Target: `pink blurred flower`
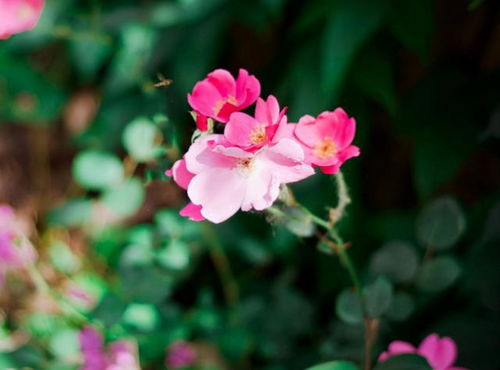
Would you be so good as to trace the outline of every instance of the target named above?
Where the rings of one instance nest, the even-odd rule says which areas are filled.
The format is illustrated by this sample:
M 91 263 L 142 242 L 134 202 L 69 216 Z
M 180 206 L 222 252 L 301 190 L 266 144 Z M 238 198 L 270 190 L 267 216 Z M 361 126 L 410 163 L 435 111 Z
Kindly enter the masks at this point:
M 8 206 L 2 205 L 0 207 L 0 281 L 3 279 L 7 271 L 28 266 L 36 260 L 36 252 L 32 245 L 24 234 L 12 208 Z
M 36 26 L 40 17 L 44 4 L 44 0 L 2 0 L 0 10 L 0 39 L 8 39 L 11 35 L 25 31 L 30 30 Z
M 402 341 L 394 341 L 389 345 L 388 350 L 382 353 L 379 357 L 379 362 L 385 361 L 389 357 L 401 354 L 410 353 L 418 354 L 427 359 L 430 366 L 435 370 L 467 370 L 467 369 L 453 366 L 457 356 L 457 348 L 455 343 L 451 338 L 447 337 L 439 338 L 438 334 L 429 334 L 420 344 L 418 348 L 414 347 L 412 344 Z
M 84 361 L 84 363 L 80 370 L 140 370 L 136 346 L 134 342 L 126 340 L 120 340 L 111 343 L 106 351 L 101 333 L 91 326 L 86 326 L 79 333 L 80 346 Z
M 195 362 L 196 358 L 196 352 L 192 346 L 188 343 L 184 341 L 180 340 L 172 343 L 167 349 L 168 353 L 165 362 L 166 366 L 170 368 L 180 368 L 190 366 Z
M 205 219 L 215 223 L 223 222 L 236 213 L 239 209 L 246 211 L 253 209 L 260 211 L 270 207 L 279 195 L 280 185 L 299 181 L 315 173 L 312 167 L 304 163 L 304 154 L 302 148 L 291 139 L 283 139 L 272 145 L 267 145 L 255 152 L 249 152 L 234 146 L 225 139 L 223 135 L 214 135 L 201 136 L 193 143 L 184 157 L 184 162 L 173 169 L 174 180 L 177 172 L 177 182 L 183 187 L 187 187 L 188 196 L 194 205 L 201 206 L 200 213 Z
M 66 289 L 66 293 L 69 299 L 76 304 L 84 307 L 87 309 L 92 309 L 96 304 L 96 298 L 93 296 L 82 287 L 74 283 L 70 283 Z
M 253 75 L 249 75 L 247 71 L 243 69 L 239 69 L 239 74 L 236 80 L 228 71 L 221 69 L 217 69 L 212 72 L 206 78 L 195 85 L 191 94 L 188 94 L 188 102 L 197 114 L 201 114 L 221 122 L 227 122 L 231 113 L 244 109 L 254 103 L 260 94 L 260 83 Z M 206 129 L 206 124 L 204 127 L 201 119 L 200 123 L 197 123 L 200 130 Z
M 320 114 L 317 118 L 307 115 L 303 116 L 294 127 L 294 134 L 298 141 L 304 148 L 307 163 L 320 167 L 323 172 L 327 174 L 333 174 L 337 172 L 342 164 L 350 158 L 358 156 L 360 152 L 358 147 L 351 144 L 354 138 L 356 126 L 354 118 L 349 118 L 345 111 L 338 107 L 334 112 L 326 111 Z
M 275 97 L 271 95 L 265 101 L 259 97 L 257 101 L 255 111 L 255 117 L 252 117 L 247 114 L 240 112 L 236 112 L 231 115 L 227 124 L 226 123 L 224 134 L 226 139 L 232 144 L 240 147 L 246 150 L 254 150 L 274 141 L 274 137 L 279 127 L 287 124 L 287 117 L 285 116 L 286 108 L 280 111 L 279 103 Z

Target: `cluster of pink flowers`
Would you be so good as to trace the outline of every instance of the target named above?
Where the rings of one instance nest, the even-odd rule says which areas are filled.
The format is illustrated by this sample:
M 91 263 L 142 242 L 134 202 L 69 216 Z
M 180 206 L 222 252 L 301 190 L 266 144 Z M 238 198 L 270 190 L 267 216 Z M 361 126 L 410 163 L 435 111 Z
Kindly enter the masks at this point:
M 242 68 L 236 80 L 227 70 L 218 69 L 208 74 L 204 80 L 197 83 L 188 98 L 198 129 L 202 134 L 192 144 L 185 155 L 167 173 L 181 187 L 186 190 L 191 202 L 179 213 L 195 221 L 208 220 L 215 223 L 223 222 L 240 210 L 245 211 L 261 211 L 271 206 L 277 200 L 281 185 L 300 181 L 314 174 L 314 167 L 318 167 L 325 174 L 335 174 L 346 160 L 359 155 L 359 148 L 351 144 L 355 134 L 355 120 L 349 117 L 343 109 L 324 112 L 315 118 L 308 115 L 302 117 L 297 124 L 287 122 L 286 108 L 281 109 L 277 100 L 272 94 L 265 100 L 260 97 L 260 82 Z M 256 102 L 254 116 L 240 112 Z
M 4 205 L 0 205 L 0 282 L 3 280 L 7 271 L 25 267 L 34 262 L 37 256 L 34 248 L 22 231 L 22 228 L 12 208 Z
M 412 344 L 402 341 L 394 341 L 389 345 L 388 350 L 382 353 L 379 357 L 379 362 L 381 362 L 392 356 L 409 353 L 417 354 L 420 355 L 426 359 L 433 370 L 468 370 L 464 368 L 453 366 L 457 356 L 457 347 L 455 342 L 450 337 L 444 337 L 440 338 L 437 334 L 430 334 L 422 341 L 418 347 L 414 347 Z
M 167 356 L 165 361 L 165 365 L 169 368 L 175 369 L 189 366 L 193 365 L 197 357 L 196 352 L 192 345 L 187 342 L 180 340 L 174 342 L 168 347 L 167 352 Z
M 36 26 L 42 12 L 44 4 L 44 0 L 2 0 L 0 3 L 0 39 L 8 39 L 11 35 L 25 31 L 30 30 Z
M 140 370 L 136 346 L 134 342 L 127 340 L 121 340 L 110 343 L 107 350 L 105 349 L 102 335 L 96 329 L 91 326 L 86 326 L 79 333 L 80 346 L 84 362 L 80 370 Z

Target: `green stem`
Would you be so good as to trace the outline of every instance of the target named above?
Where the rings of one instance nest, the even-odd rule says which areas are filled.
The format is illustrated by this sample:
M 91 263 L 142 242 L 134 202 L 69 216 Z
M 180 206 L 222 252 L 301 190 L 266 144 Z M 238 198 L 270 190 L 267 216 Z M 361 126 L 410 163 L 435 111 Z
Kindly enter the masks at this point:
M 338 247 L 335 250 L 341 262 L 347 270 L 354 285 L 358 293 L 361 294 L 362 290 L 361 284 L 357 272 L 351 259 L 346 250 L 345 245 L 336 228 L 331 226 L 331 224 L 326 221 L 318 216 L 314 214 L 308 209 L 301 205 L 300 207 L 306 212 L 307 212 L 313 221 L 318 225 L 324 228 L 328 233 L 328 234 L 334 241 Z

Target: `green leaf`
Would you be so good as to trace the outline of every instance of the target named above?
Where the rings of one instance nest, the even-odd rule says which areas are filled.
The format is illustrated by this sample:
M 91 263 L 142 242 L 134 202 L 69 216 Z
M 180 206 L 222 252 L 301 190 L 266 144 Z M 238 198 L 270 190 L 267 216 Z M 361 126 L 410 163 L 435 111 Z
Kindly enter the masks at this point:
M 144 331 L 151 331 L 158 325 L 160 317 L 158 312 L 154 306 L 150 304 L 141 304 L 135 303 L 129 305 L 125 311 L 122 318 L 124 323 L 139 330 Z
M 428 292 L 438 292 L 446 289 L 455 283 L 461 273 L 461 269 L 460 266 L 454 258 L 450 257 L 437 257 L 424 262 L 417 276 L 417 287 L 422 290 Z
M 133 215 L 141 206 L 145 198 L 145 193 L 144 188 L 140 180 L 136 178 L 130 178 L 117 187 L 108 189 L 103 195 L 102 201 L 110 210 L 113 214 L 122 218 Z
M 315 225 L 310 216 L 307 212 L 297 207 L 293 207 L 285 206 L 282 210 L 286 215 L 284 219 L 286 228 L 291 232 L 296 235 L 300 237 L 309 237 L 313 235 L 316 229 Z
M 70 200 L 58 207 L 54 209 L 49 213 L 48 218 L 49 223 L 57 224 L 63 226 L 68 227 L 72 227 L 81 225 L 85 223 L 90 219 L 92 211 L 92 203 L 90 200 L 81 198 L 83 199 L 76 199 Z
M 377 365 L 373 370 L 432 370 L 428 363 L 426 359 L 421 356 L 413 354 L 403 354 L 401 355 L 393 356 L 382 362 Z
M 50 259 L 54 267 L 58 270 L 64 273 L 70 274 L 76 271 L 81 265 L 80 259 L 72 252 L 68 245 L 60 241 L 56 241 L 50 245 L 49 249 L 49 253 Z
M 411 295 L 406 293 L 402 292 L 400 293 L 396 293 L 393 297 L 391 305 L 386 315 L 392 320 L 397 321 L 403 321 L 407 319 L 415 310 L 415 304 L 414 300 Z
M 401 241 L 394 241 L 386 244 L 376 251 L 372 257 L 370 263 L 370 269 L 377 274 L 386 276 L 395 282 L 403 282 L 411 280 L 417 271 L 419 261 L 415 249 L 411 244 Z
M 52 353 L 57 357 L 67 359 L 77 356 L 80 352 L 78 336 L 78 331 L 71 329 L 65 329 L 56 333 L 50 337 L 49 342 L 49 347 Z
M 181 241 L 177 240 L 172 240 L 166 247 L 159 251 L 157 255 L 157 259 L 158 263 L 164 267 L 176 270 L 181 270 L 185 268 L 189 265 L 191 257 L 189 248 L 187 244 Z
M 397 106 L 397 97 L 393 71 L 394 69 L 386 55 L 376 48 L 372 48 L 363 52 L 358 59 L 354 60 L 352 75 L 355 82 L 360 88 L 366 94 L 376 101 L 391 114 L 395 113 Z
M 308 368 L 305 370 L 356 370 L 360 369 L 357 366 L 350 362 L 344 361 L 329 361 L 331 362 L 322 363 Z
M 380 276 L 375 282 L 366 288 L 365 295 L 365 301 L 367 314 L 371 317 L 376 318 L 381 316 L 388 310 L 390 306 L 392 301 L 393 289 L 391 283 L 386 279 Z
M 154 254 L 152 246 L 143 245 L 137 244 L 133 244 L 126 247 L 121 256 L 120 261 L 120 266 L 147 266 L 152 264 L 154 259 Z
M 434 31 L 434 24 L 435 4 L 433 0 L 421 0 L 417 2 L 409 1 L 398 1 L 392 2 L 389 14 L 389 28 L 395 37 L 406 47 L 417 54 L 423 59 L 427 59 L 430 52 L 432 39 Z
M 120 41 L 120 47 L 118 52 L 113 61 L 107 81 L 107 87 L 109 92 L 114 93 L 123 93 L 123 91 L 143 83 L 145 79 L 146 67 L 148 61 L 151 55 L 156 38 L 156 31 L 151 27 L 145 24 L 138 24 L 130 23 L 125 25 L 121 28 Z
M 94 78 L 99 70 L 109 57 L 112 51 L 112 46 L 104 40 L 89 37 L 87 38 L 71 38 L 69 45 L 69 54 L 73 62 L 75 68 L 83 79 L 90 79 Z
M 117 185 L 122 182 L 124 174 L 124 169 L 120 159 L 113 154 L 101 151 L 93 150 L 85 150 L 78 154 L 73 163 L 73 174 L 75 181 L 85 188 L 92 190 L 103 190 Z
M 350 324 L 357 324 L 363 322 L 363 308 L 361 303 L 360 298 L 356 293 L 349 289 L 344 289 L 338 296 L 336 302 L 336 312 L 339 318 L 343 321 Z
M 332 7 L 332 15 L 326 26 L 323 41 L 323 51 L 321 64 L 323 91 L 330 97 L 334 97 L 338 95 L 343 79 L 352 59 L 360 47 L 376 30 L 380 25 L 389 3 L 385 0 L 340 0 L 337 6 Z
M 44 76 L 33 68 L 29 66 L 27 62 L 19 58 L 11 58 L 11 56 L 0 53 L 0 76 L 2 76 L 0 83 L 0 117 L 14 120 L 18 122 L 37 123 L 45 123 L 51 121 L 57 117 L 61 111 L 66 97 L 58 87 L 46 80 Z
M 422 210 L 417 220 L 417 225 L 416 232 L 419 240 L 423 247 L 433 247 L 439 250 L 443 250 L 448 249 L 456 243 L 465 231 L 466 221 L 465 217 L 460 207 L 456 201 L 450 197 L 443 197 L 434 201 Z
M 160 153 L 160 149 L 157 143 L 157 139 L 161 137 L 161 133 L 157 126 L 149 120 L 143 117 L 136 119 L 127 125 L 122 136 L 124 146 L 130 155 L 138 162 L 145 162 L 153 159 Z

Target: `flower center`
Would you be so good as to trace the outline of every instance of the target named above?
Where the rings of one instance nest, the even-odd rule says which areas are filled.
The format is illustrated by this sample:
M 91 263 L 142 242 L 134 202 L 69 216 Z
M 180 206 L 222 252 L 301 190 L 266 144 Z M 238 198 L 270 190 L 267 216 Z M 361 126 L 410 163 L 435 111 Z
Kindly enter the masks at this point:
M 266 131 L 264 126 L 260 125 L 253 130 L 252 131 L 249 136 L 250 141 L 255 145 L 259 145 L 263 143 L 267 140 L 267 136 Z
M 328 159 L 335 155 L 337 151 L 337 148 L 335 144 L 331 138 L 327 137 L 317 143 L 316 144 L 314 148 L 313 153 L 316 157 L 323 159 Z
M 235 97 L 231 95 L 228 95 L 225 99 L 217 101 L 213 109 L 214 115 L 218 115 L 221 110 L 226 103 L 234 105 L 237 105 L 237 101 Z
M 252 170 L 254 166 L 254 162 L 253 162 L 252 158 L 242 158 L 244 159 L 239 159 L 237 163 L 237 167 L 240 173 L 246 176 L 248 176 Z

